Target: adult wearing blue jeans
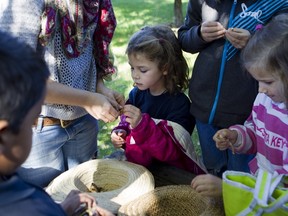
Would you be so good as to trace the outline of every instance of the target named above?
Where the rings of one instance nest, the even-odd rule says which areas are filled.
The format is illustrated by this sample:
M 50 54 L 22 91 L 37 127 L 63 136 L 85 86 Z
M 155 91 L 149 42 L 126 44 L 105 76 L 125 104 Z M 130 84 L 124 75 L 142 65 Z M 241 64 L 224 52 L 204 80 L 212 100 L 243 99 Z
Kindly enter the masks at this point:
M 77 0 L 73 1 L 63 0 L 0 0 L 0 26 L 1 30 L 9 32 L 28 44 L 44 58 L 51 74 L 47 83 L 47 90 L 44 104 L 38 119 L 33 123 L 33 141 L 30 155 L 19 170 L 19 174 L 28 182 L 44 187 L 58 175 L 68 169 L 94 157 L 97 150 L 98 119 L 108 122 L 114 121 L 120 115 L 119 111 L 125 102 L 123 95 L 105 87 L 103 79 L 116 72 L 109 59 L 109 52 L 108 48 L 113 36 L 116 25 L 116 21 L 112 7 L 111 0 Z
M 88 114 L 83 116 L 73 122 L 65 128 L 58 124 L 47 126 L 49 125 L 44 125 L 45 117 L 39 117 L 33 128 L 32 148 L 29 156 L 29 160 L 25 161 L 25 166 L 19 167 L 18 172 L 22 178 L 29 182 L 43 187 L 49 184 L 51 180 L 66 170 L 71 168 L 92 158 L 97 151 L 97 136 L 94 135 L 98 133 L 98 122 L 90 115 Z M 57 141 L 54 141 L 55 137 L 57 137 Z M 84 143 L 79 146 L 78 143 Z

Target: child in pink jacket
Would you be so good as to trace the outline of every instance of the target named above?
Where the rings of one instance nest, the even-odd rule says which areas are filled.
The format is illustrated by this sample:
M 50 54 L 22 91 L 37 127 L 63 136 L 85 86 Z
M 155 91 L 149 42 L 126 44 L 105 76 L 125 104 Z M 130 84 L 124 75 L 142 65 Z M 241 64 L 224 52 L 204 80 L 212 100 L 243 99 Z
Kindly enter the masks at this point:
M 129 95 L 129 99 L 123 109 L 123 113 L 119 125 L 113 129 L 111 136 L 112 143 L 117 148 L 124 147 L 127 160 L 147 167 L 158 161 L 166 163 L 171 165 L 197 174 L 206 173 L 206 170 L 195 153 L 191 137 L 195 124 L 194 118 L 189 114 L 190 101 L 183 91 L 187 88 L 188 80 L 188 67 L 174 32 L 168 26 L 154 26 L 152 27 L 145 27 L 133 35 L 130 40 L 126 51 L 128 55 L 129 63 L 131 67 L 131 75 L 134 82 L 134 87 Z

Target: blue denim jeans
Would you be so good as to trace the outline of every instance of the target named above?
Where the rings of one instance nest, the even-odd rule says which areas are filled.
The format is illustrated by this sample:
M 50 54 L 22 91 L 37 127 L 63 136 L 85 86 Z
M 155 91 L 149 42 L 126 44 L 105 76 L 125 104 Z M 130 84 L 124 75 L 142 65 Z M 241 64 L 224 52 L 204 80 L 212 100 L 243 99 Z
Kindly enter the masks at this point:
M 18 171 L 19 175 L 25 180 L 41 187 L 45 187 L 57 176 L 63 172 L 71 168 L 92 158 L 97 151 L 98 121 L 89 115 L 85 115 L 74 122 L 64 129 L 59 125 L 48 126 L 42 127 L 42 122 L 35 127 L 33 127 L 33 133 L 32 148 L 29 157 Z
M 202 156 L 204 164 L 209 172 L 222 178 L 222 173 L 226 170 L 233 170 L 238 171 L 249 172 L 249 168 L 248 163 L 255 155 L 236 154 L 232 154 L 232 151 L 229 149 L 224 151 L 220 151 L 216 146 L 215 141 L 214 143 L 213 137 L 216 132 L 221 129 L 212 125 L 203 123 L 196 119 L 196 125 L 199 137 L 199 140 L 202 152 Z

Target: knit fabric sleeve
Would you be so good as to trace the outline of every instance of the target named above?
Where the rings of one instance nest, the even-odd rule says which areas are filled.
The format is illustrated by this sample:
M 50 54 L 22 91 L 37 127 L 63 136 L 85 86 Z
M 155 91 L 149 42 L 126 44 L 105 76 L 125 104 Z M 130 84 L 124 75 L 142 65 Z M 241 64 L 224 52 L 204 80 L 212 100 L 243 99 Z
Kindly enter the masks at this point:
M 36 51 L 38 44 L 38 37 L 40 30 L 40 24 L 41 26 L 40 19 L 41 15 L 44 8 L 44 0 L 27 0 L 23 1 L 15 0 L 1 0 L 0 7 L 0 22 L 1 30 L 8 32 L 19 39 L 21 41 L 31 46 Z

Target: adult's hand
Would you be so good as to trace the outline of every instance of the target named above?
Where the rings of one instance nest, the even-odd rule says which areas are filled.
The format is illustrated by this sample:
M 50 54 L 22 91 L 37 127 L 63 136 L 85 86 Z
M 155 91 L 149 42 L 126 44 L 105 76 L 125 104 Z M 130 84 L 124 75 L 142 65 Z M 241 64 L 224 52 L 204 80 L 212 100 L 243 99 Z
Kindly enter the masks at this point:
M 119 111 L 121 107 L 115 108 L 116 105 L 112 105 L 112 104 L 108 98 L 101 94 L 97 93 L 90 93 L 89 97 L 88 95 L 87 98 L 86 103 L 83 104 L 83 106 L 87 112 L 95 118 L 98 119 L 102 120 L 107 123 L 107 122 L 111 122 L 116 120 L 120 113 Z
M 225 36 L 228 41 L 236 48 L 239 49 L 243 49 L 246 45 L 251 37 L 251 35 L 249 31 L 244 29 L 236 28 L 229 28 L 226 32 Z
M 125 103 L 125 99 L 124 95 L 111 89 L 106 87 L 102 79 L 99 79 L 97 83 L 97 92 L 102 94 L 108 98 L 109 102 L 113 105 L 116 110 L 121 110 L 123 107 Z
M 54 81 L 48 79 L 47 92 L 45 100 L 45 103 L 58 104 L 77 106 L 82 107 L 90 114 L 95 118 L 101 120 L 105 122 L 111 122 L 115 120 L 120 114 L 119 110 L 120 110 L 124 103 L 124 97 L 116 93 L 112 93 L 113 96 L 110 99 L 101 93 L 96 93 L 70 87 Z M 107 92 L 104 90 L 104 87 L 102 87 L 103 92 Z
M 204 41 L 209 42 L 219 39 L 225 36 L 226 29 L 223 27 L 221 23 L 213 21 L 206 21 L 201 24 L 200 30 L 201 36 Z

